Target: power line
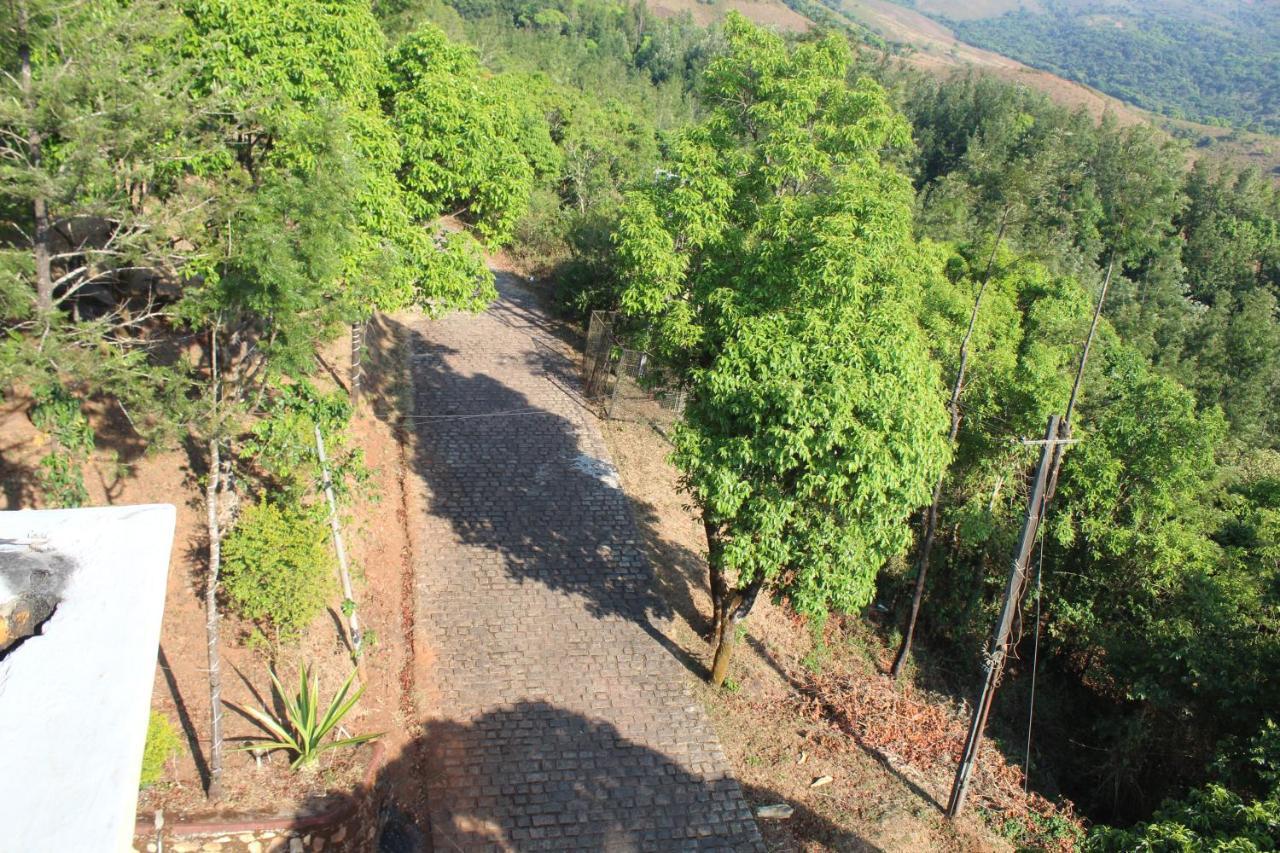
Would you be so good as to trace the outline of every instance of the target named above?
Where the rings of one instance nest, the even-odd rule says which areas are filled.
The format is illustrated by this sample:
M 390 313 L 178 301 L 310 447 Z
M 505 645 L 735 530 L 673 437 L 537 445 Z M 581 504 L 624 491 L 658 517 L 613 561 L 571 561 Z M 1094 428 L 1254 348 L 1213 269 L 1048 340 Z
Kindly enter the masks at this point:
M 1033 648 L 1025 759 L 1024 760 L 1024 794 L 1029 791 L 1029 772 L 1031 757 L 1032 733 L 1034 716 L 1038 666 L 1038 655 L 1041 633 L 1041 619 L 1042 585 L 1044 557 L 1044 548 L 1049 507 L 1045 506 L 1042 511 L 1038 564 L 1036 577 L 1035 620 Z

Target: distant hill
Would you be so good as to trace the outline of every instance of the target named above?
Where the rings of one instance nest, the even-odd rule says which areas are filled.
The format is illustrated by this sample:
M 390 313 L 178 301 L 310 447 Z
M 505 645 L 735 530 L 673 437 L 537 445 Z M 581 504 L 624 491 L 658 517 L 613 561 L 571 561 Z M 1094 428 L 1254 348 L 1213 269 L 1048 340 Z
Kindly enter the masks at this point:
M 953 16 L 1000 15 L 1020 8 L 1039 13 L 1051 0 L 916 0 L 914 9 L 904 0 L 823 0 L 824 6 L 836 7 L 845 18 L 898 48 L 905 63 L 926 72 L 945 76 L 969 68 L 1047 93 L 1054 101 L 1071 108 L 1083 108 L 1096 117 L 1109 112 L 1123 123 L 1150 122 L 1191 143 L 1190 161 L 1208 156 L 1231 161 L 1238 166 L 1253 166 L 1280 181 L 1280 141 L 1275 135 L 1166 117 L 1108 94 L 1084 82 L 1071 79 L 962 40 L 954 29 L 962 24 Z M 1169 9 L 1185 10 L 1187 20 L 1203 21 L 1208 16 L 1222 14 L 1222 7 L 1240 4 L 1240 0 L 1207 0 L 1202 6 L 1183 0 L 1163 0 Z M 1072 0 L 1073 4 L 1082 7 L 1087 0 Z
M 1280 133 L 1280 3 L 1270 0 L 979 0 L 895 0 L 945 24 L 961 41 L 1008 56 L 1071 80 L 1082 82 L 1137 106 L 1171 118 Z

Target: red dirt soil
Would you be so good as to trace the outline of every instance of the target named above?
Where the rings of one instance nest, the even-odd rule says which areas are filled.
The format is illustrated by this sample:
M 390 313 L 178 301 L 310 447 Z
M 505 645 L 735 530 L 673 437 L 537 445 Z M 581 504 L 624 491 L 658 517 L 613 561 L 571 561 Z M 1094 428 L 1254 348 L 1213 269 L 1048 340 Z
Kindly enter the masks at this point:
M 208 815 L 213 808 L 205 797 L 210 713 L 203 591 L 208 552 L 200 457 L 194 459 L 182 448 L 144 448 L 118 409 L 97 407 L 89 412 L 99 447 L 84 470 L 90 505 L 175 503 L 177 519 L 152 705 L 169 719 L 184 744 L 184 753 L 168 762 L 164 781 L 139 794 L 140 816 L 162 807 L 171 818 Z M 413 571 L 402 484 L 403 466 L 395 419 L 399 353 L 394 343 L 373 329 L 371 361 L 392 371 L 390 379 L 377 388 L 350 427 L 350 445 L 363 450 L 371 477 L 344 513 L 343 530 L 351 558 L 360 620 L 378 638 L 365 655 L 363 667 L 368 690 L 342 725 L 351 733 L 382 732 L 389 762 L 395 761 L 417 716 L 411 700 L 413 668 L 404 638 L 412 629 L 412 609 L 401 607 L 405 571 Z M 310 811 L 325 792 L 349 790 L 360 780 L 371 747 L 327 753 L 316 769 L 301 774 L 288 771 L 288 756 L 276 752 L 257 763 L 250 753 L 235 749 L 235 739 L 263 736 L 261 731 L 229 705 L 262 709 L 270 699 L 270 651 L 245 645 L 252 627 L 225 611 L 221 623 L 222 694 L 224 701 L 224 795 L 216 813 L 298 814 Z M 276 649 L 276 666 L 286 689 L 296 683 L 299 664 L 309 663 L 320 680 L 322 700 L 327 701 L 352 668 L 346 642 L 339 628 L 341 595 L 335 575 L 328 609 L 298 641 Z M 32 425 L 26 414 L 30 401 L 14 396 L 0 410 L 0 485 L 4 509 L 37 508 L 42 504 L 31 483 L 39 458 L 48 452 L 49 439 Z M 338 342 L 325 353 L 325 361 L 346 378 L 345 342 Z

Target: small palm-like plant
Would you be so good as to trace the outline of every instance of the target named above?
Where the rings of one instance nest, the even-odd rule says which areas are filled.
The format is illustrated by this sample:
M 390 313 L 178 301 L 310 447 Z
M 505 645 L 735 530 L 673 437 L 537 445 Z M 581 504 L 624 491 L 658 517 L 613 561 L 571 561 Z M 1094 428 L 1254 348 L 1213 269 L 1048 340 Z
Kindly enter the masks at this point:
M 284 718 L 279 720 L 257 709 L 234 706 L 268 732 L 275 739 L 258 741 L 244 745 L 241 749 L 258 751 L 284 749 L 296 755 L 290 767 L 296 769 L 313 763 L 326 750 L 358 745 L 376 739 L 381 732 L 325 741 L 328 735 L 352 709 L 364 691 L 363 685 L 351 690 L 356 674 L 353 670 L 326 709 L 321 714 L 318 679 L 312 677 L 309 667 L 305 666 L 300 671 L 298 692 L 293 696 L 287 695 L 274 671 L 270 672 L 271 682 L 284 704 Z

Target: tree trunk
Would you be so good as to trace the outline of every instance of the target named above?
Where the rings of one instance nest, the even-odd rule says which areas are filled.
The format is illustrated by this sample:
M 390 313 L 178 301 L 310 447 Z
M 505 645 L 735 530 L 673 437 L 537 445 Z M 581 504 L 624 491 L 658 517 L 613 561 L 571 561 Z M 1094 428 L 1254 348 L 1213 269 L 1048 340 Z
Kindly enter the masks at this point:
M 931 550 L 935 534 L 946 473 L 944 468 L 935 484 L 930 505 L 925 515 L 925 526 L 918 557 L 917 570 L 908 622 L 891 670 L 892 677 L 898 678 L 910 654 L 922 601 Z M 949 403 L 951 419 L 950 423 L 949 442 L 953 447 L 956 443 L 961 420 L 959 403 L 963 392 L 967 370 L 969 347 L 985 292 L 988 285 L 998 249 L 1007 228 L 1009 212 L 1007 207 L 1002 213 L 1001 221 L 983 277 L 972 307 L 968 325 L 960 346 L 957 372 Z
M 1084 344 L 1063 422 L 1069 428 L 1071 419 L 1081 388 L 1085 368 L 1093 341 L 1095 337 L 1113 273 L 1115 261 L 1115 254 L 1113 250 L 1109 255 L 1108 265 L 1087 336 Z
M 762 585 L 762 578 L 757 578 L 745 587 L 733 590 L 721 604 L 721 617 L 716 638 L 717 644 L 710 679 L 712 684 L 717 687 L 722 686 L 727 675 L 737 637 L 737 626 L 751 612 Z
M 736 643 L 736 620 L 731 616 L 721 620 L 719 633 L 716 638 L 717 644 L 710 679 L 712 684 L 717 687 L 722 686 L 728 672 L 733 650 Z
M 19 3 L 17 13 L 19 42 L 18 51 L 20 66 L 20 84 L 30 124 L 27 136 L 28 158 L 33 171 L 39 171 L 42 164 L 42 134 L 36 123 L 36 107 L 32 76 L 31 55 L 27 3 Z M 37 308 L 43 315 L 53 310 L 53 281 L 51 267 L 50 235 L 51 231 L 47 199 L 37 195 L 33 200 L 34 233 L 33 240 Z
M 708 545 L 708 557 L 709 587 L 713 611 L 711 632 L 708 639 L 718 644 L 724 617 L 723 608 L 728 596 L 729 589 L 721 563 L 722 544 L 720 540 L 721 532 L 720 527 L 704 520 L 704 529 Z
M 218 801 L 222 795 L 222 709 L 220 680 L 219 619 L 217 605 L 217 594 L 220 566 L 220 542 L 221 536 L 218 518 L 218 491 L 220 483 L 221 462 L 217 438 L 209 441 L 209 472 L 206 495 L 209 548 L 209 563 L 205 594 L 208 659 L 208 674 L 211 710 L 211 742 L 210 749 L 208 799 Z
M 221 485 L 222 463 L 218 439 L 218 415 L 220 387 L 218 352 L 218 325 L 214 324 L 209 333 L 211 407 L 212 435 L 208 444 L 209 465 L 206 492 L 209 561 L 205 591 L 208 674 L 211 713 L 208 799 L 215 802 L 222 798 L 222 753 L 223 749 L 222 726 L 223 707 L 221 697 L 219 637 L 219 615 L 217 605 L 217 594 L 220 570 L 221 534 L 218 507 L 218 493 Z
M 925 514 L 925 528 L 918 557 L 916 575 L 910 612 L 905 632 L 891 669 L 891 674 L 894 679 L 899 677 L 911 652 L 928 571 L 929 557 L 934 539 L 943 486 L 945 478 L 940 476 L 935 485 L 931 504 Z

